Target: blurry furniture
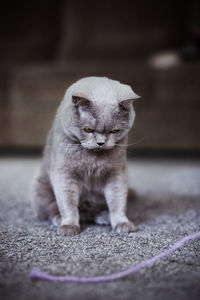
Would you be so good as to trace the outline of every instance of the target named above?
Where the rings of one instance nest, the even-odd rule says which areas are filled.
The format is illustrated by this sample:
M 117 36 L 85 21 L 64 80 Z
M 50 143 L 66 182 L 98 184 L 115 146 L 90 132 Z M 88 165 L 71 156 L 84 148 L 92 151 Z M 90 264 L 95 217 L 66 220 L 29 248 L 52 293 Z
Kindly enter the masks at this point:
M 136 121 L 129 137 L 129 143 L 136 143 L 133 147 L 137 149 L 200 150 L 200 141 L 199 137 L 200 127 L 200 62 L 182 63 L 170 67 L 157 69 L 148 64 L 148 58 L 155 53 L 167 49 L 180 49 L 187 34 L 185 30 L 187 21 L 188 3 L 184 1 L 140 1 L 139 3 L 131 1 L 94 1 L 89 0 L 81 1 L 76 0 L 60 1 L 46 0 L 38 1 L 22 2 L 12 9 L 5 7 L 2 13 L 4 19 L 0 18 L 1 27 L 5 29 L 0 36 L 1 43 L 0 56 L 0 148 L 16 147 L 20 148 L 42 147 L 45 141 L 45 137 L 54 116 L 56 109 L 64 94 L 66 88 L 74 81 L 84 76 L 107 76 L 131 85 L 137 94 L 142 95 L 141 99 L 135 102 Z M 8 16 L 13 20 L 10 24 Z

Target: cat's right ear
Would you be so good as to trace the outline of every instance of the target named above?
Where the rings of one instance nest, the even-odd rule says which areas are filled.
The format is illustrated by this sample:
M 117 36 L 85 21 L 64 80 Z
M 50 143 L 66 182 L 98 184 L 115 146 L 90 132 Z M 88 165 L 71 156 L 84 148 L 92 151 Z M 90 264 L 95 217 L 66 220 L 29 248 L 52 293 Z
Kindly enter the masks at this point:
M 89 107 L 91 103 L 90 100 L 87 99 L 82 97 L 76 96 L 72 96 L 72 103 L 73 103 L 75 107 L 81 107 L 79 106 Z

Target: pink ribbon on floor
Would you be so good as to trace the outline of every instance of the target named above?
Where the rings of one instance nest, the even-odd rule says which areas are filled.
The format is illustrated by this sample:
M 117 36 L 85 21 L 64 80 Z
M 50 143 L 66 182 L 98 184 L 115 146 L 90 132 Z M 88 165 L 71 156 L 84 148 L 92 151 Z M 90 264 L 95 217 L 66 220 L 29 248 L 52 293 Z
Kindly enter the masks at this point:
M 147 260 L 132 267 L 123 271 L 113 274 L 109 275 L 93 277 L 87 277 L 65 276 L 57 276 L 51 275 L 40 270 L 35 268 L 30 271 L 29 277 L 33 279 L 40 279 L 61 282 L 66 282 L 87 283 L 91 283 L 104 282 L 111 281 L 123 278 L 136 272 L 162 259 L 167 256 L 168 256 L 179 248 L 183 246 L 183 245 L 191 240 L 196 240 L 194 239 L 200 238 L 200 232 L 199 232 L 192 234 L 185 237 L 180 240 L 173 245 L 173 246 L 157 255 L 152 258 Z

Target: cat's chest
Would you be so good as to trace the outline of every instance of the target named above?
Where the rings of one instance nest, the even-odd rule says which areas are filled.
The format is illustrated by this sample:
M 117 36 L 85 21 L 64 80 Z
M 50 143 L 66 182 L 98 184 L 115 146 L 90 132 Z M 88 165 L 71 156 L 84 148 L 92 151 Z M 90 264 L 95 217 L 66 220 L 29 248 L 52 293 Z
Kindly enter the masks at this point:
M 76 175 L 80 182 L 81 183 L 86 184 L 93 187 L 98 186 L 102 186 L 106 181 L 110 173 L 111 169 L 111 165 L 108 160 L 106 156 L 94 155 L 87 155 L 83 154 L 75 158 L 76 162 L 73 169 L 73 173 Z
M 86 159 L 82 159 L 79 164 L 79 165 L 76 169 L 76 171 L 78 171 L 80 176 L 85 178 L 92 179 L 99 179 L 107 173 L 110 168 L 106 162 L 101 160 L 97 159 L 96 160 L 92 158 L 88 158 Z

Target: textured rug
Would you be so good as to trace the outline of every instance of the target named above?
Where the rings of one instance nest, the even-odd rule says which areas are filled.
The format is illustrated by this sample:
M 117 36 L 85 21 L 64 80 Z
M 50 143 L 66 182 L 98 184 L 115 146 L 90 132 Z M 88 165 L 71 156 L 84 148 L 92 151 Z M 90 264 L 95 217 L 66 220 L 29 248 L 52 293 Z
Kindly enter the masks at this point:
M 37 158 L 2 158 L 0 160 L 0 284 L 0 299 L 7 299 L 101 299 L 163 299 L 200 299 L 200 240 L 192 241 L 161 261 L 121 280 L 106 283 L 88 284 L 66 283 L 55 283 L 43 281 L 33 281 L 28 276 L 31 269 L 35 267 L 54 275 L 96 276 L 114 273 L 130 267 L 150 258 L 168 248 L 182 237 L 200 230 L 200 161 L 196 160 L 133 159 L 128 161 L 130 185 L 135 190 L 136 196 L 129 199 L 128 214 L 137 226 L 137 232 L 119 235 L 111 231 L 110 226 L 83 225 L 81 235 L 73 237 L 62 237 L 57 235 L 55 227 L 47 222 L 41 222 L 35 219 L 32 213 L 30 205 L 30 182 L 41 161 Z

